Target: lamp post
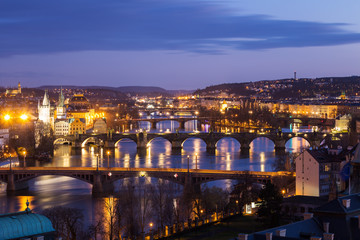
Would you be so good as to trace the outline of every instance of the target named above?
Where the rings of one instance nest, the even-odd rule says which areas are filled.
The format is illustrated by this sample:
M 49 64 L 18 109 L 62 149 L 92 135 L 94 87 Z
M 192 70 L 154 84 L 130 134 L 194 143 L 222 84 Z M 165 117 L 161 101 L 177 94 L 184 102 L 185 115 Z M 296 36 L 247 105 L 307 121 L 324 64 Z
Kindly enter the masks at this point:
M 198 154 L 196 152 L 195 155 L 196 159 L 195 157 L 196 161 L 196 169 L 195 167 L 196 171 L 198 169 L 197 160 Z
M 189 172 L 189 160 L 190 156 L 188 154 L 187 157 L 187 162 L 188 174 Z
M 99 171 L 99 155 L 98 154 L 96 155 L 97 159 L 97 169 L 95 170 Z
M 11 157 L 12 157 L 10 153 L 10 171 L 12 171 L 12 161 Z
M 23 154 L 24 168 L 26 168 L 26 159 L 25 161 L 26 156 L 26 152 L 24 149 Z
M 109 161 L 110 151 L 107 151 L 107 161 L 108 159 L 107 164 L 108 168 L 110 168 Z

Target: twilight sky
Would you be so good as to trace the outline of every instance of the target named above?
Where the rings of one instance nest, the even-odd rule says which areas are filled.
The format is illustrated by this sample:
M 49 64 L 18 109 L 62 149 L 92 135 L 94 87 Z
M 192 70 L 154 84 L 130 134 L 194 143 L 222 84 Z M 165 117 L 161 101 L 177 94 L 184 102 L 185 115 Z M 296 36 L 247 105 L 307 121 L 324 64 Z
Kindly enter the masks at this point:
M 0 86 L 15 86 L 19 80 L 23 86 L 31 87 L 43 85 L 55 85 L 157 86 L 169 89 L 194 89 L 221 83 L 251 81 L 292 77 L 294 70 L 301 77 L 347 76 L 360 74 L 360 19 L 358 15 L 360 1 L 356 0 L 341 1 L 313 0 L 292 1 L 286 0 L 235 0 L 223 1 L 207 0 L 68 0 L 54 1 L 44 0 L 0 0 Z

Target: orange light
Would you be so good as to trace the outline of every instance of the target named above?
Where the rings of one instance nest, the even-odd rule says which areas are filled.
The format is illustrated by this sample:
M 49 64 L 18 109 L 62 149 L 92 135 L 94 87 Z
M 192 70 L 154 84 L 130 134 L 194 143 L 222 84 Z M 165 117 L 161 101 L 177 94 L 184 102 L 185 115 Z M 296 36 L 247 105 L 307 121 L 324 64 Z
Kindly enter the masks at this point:
M 27 120 L 28 118 L 29 117 L 25 114 L 23 114 L 19 117 L 23 120 Z
M 4 116 L 4 120 L 8 121 L 9 119 L 10 121 L 10 117 L 11 118 L 9 114 L 7 114 Z

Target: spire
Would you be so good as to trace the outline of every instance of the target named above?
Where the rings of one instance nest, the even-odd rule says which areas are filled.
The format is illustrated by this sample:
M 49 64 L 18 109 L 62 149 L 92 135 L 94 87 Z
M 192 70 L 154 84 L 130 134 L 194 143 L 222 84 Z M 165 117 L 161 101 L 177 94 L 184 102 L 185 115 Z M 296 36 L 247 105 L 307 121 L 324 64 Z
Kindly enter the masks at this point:
M 50 104 L 50 103 L 48 95 L 48 90 L 45 90 L 44 98 L 43 101 L 42 105 L 45 106 L 51 105 Z
M 62 90 L 62 88 L 61 86 L 61 91 L 59 97 L 58 107 L 64 107 L 64 98 Z

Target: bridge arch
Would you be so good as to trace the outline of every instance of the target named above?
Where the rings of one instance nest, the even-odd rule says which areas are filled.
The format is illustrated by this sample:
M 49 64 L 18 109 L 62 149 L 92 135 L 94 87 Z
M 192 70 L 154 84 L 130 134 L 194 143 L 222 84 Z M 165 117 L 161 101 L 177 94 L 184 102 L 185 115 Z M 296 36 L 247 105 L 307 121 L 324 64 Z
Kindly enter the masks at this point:
M 76 174 L 52 173 L 48 173 L 44 174 L 35 174 L 25 175 L 21 177 L 18 177 L 16 183 L 21 182 L 27 182 L 33 179 L 35 179 L 39 177 L 50 176 L 61 177 L 65 177 L 82 181 L 92 185 L 94 181 L 93 176 L 94 175 L 88 174 Z M 3 182 L 8 183 L 2 179 L 0 179 L 0 182 Z M 56 180 L 53 181 L 57 182 Z M 43 180 L 46 181 L 48 180 Z
M 63 145 L 67 144 L 70 145 L 71 143 L 72 142 L 65 138 L 58 138 L 54 140 L 53 145 Z
M 125 138 L 121 138 L 117 140 L 116 141 L 114 145 L 115 147 L 119 147 L 119 145 L 121 141 L 128 141 L 132 143 L 135 143 L 135 146 L 137 144 L 135 140 L 129 137 L 123 137 Z
M 147 145 L 147 147 L 151 147 L 152 142 L 155 140 L 155 141 L 162 140 L 166 140 L 166 143 L 167 141 L 170 145 L 172 144 L 171 140 L 170 140 L 163 136 L 159 136 L 152 138 L 148 140 Z
M 221 138 L 216 142 L 215 146 L 218 148 L 223 146 L 220 145 L 223 145 L 222 141 L 231 140 L 232 147 L 235 148 L 240 148 L 241 146 L 241 144 L 239 140 L 233 137 L 227 136 L 225 136 Z
M 311 143 L 310 143 L 309 139 L 303 136 L 294 136 L 286 140 L 285 145 L 286 149 L 298 152 L 299 151 L 303 150 L 302 149 L 310 147 Z M 293 140 L 299 140 L 294 142 L 293 141 Z M 300 140 L 302 141 L 299 141 Z
M 261 136 L 257 136 L 250 140 L 250 144 L 249 144 L 251 149 L 257 149 L 261 147 L 265 147 L 265 151 L 271 149 L 272 151 L 275 147 L 275 141 L 272 139 L 268 137 L 259 135 Z
M 184 147 L 186 142 L 188 141 L 192 141 L 196 139 L 200 139 L 201 140 L 200 145 L 204 145 L 206 146 L 207 144 L 205 139 L 199 136 L 191 136 L 186 138 L 182 141 L 181 146 Z
M 95 137 L 90 137 L 86 138 L 83 142 L 82 140 L 81 147 L 85 147 L 89 142 L 93 142 L 95 144 L 97 140 L 97 138 Z

